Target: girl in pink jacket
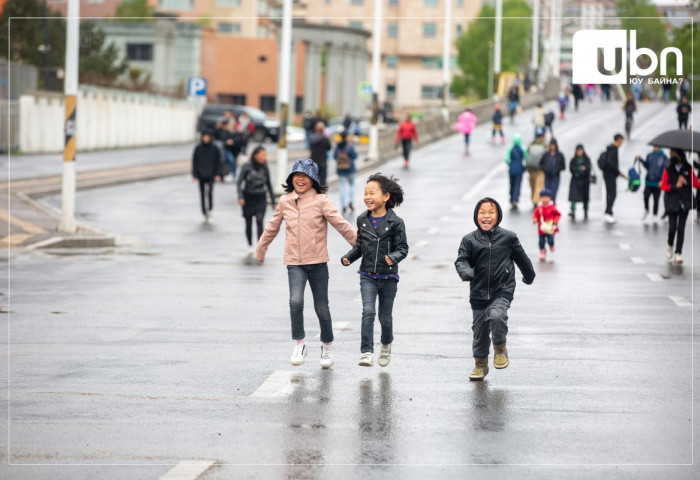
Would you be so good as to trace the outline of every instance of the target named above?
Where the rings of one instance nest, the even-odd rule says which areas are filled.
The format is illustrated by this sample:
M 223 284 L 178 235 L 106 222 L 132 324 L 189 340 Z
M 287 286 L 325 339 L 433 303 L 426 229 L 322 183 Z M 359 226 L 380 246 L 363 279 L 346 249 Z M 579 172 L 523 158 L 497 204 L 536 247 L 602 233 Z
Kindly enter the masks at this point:
M 469 145 L 470 135 L 474 128 L 477 122 L 477 119 L 472 109 L 468 107 L 464 112 L 460 114 L 457 121 L 454 126 L 454 129 L 458 132 L 463 134 L 465 139 L 465 155 L 469 155 Z
M 356 238 L 356 231 L 349 222 L 342 217 L 325 193 L 328 187 L 319 185 L 318 167 L 310 158 L 296 161 L 284 187 L 288 195 L 282 196 L 272 218 L 266 227 L 256 247 L 255 258 L 263 263 L 269 245 L 279 232 L 283 219 L 285 223 L 285 240 L 284 263 L 287 267 L 290 292 L 290 308 L 292 337 L 296 342 L 291 359 L 291 365 L 296 366 L 303 365 L 308 352 L 305 342 L 303 310 L 305 286 L 308 280 L 313 296 L 315 310 L 319 320 L 322 344 L 321 359 L 321 367 L 327 369 L 333 365 L 332 345 L 333 337 L 332 322 L 328 302 L 328 269 L 327 232 L 329 223 L 343 236 L 350 245 L 354 245 Z

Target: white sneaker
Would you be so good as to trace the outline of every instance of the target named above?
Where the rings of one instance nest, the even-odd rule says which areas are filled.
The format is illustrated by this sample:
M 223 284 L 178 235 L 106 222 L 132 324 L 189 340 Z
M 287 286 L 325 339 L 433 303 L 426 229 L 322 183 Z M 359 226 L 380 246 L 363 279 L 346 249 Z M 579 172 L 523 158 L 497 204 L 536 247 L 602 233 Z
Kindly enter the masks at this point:
M 371 367 L 373 364 L 373 353 L 371 352 L 366 352 L 361 354 L 359 362 L 359 366 Z
M 676 264 L 682 264 L 683 262 L 683 260 L 681 254 L 677 253 L 675 253 L 673 257 L 673 263 Z
M 652 218 L 652 222 L 654 226 L 657 226 L 659 222 L 659 217 L 658 215 L 654 215 Z
M 305 357 L 306 357 L 308 353 L 305 342 L 295 345 L 291 359 L 291 364 L 294 366 L 299 366 L 303 365 L 305 361 Z
M 642 217 L 641 220 L 644 221 L 648 219 L 649 212 L 645 210 L 645 212 L 644 212 Z
M 611 215 L 610 214 L 606 214 L 605 213 L 604 218 L 605 223 L 612 224 L 616 223 L 616 222 L 615 218 Z
M 331 368 L 334 363 L 334 359 L 332 353 L 332 349 L 331 345 L 322 345 L 322 353 L 320 362 L 321 368 L 326 369 Z
M 645 225 L 649 226 L 652 222 L 652 216 L 648 215 L 648 212 L 646 212 L 643 219 Z
M 673 256 L 673 252 L 674 248 L 672 245 L 668 245 L 666 251 L 666 258 L 670 260 Z
M 378 361 L 378 365 L 382 367 L 386 367 L 390 363 L 391 357 L 391 344 L 386 345 L 382 344 L 380 350 Z

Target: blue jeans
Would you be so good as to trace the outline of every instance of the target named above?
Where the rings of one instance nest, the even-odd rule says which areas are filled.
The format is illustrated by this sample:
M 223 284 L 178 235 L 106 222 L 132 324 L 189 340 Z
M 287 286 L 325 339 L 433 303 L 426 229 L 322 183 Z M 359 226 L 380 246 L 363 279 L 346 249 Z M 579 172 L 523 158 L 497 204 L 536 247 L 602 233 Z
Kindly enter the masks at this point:
M 235 156 L 231 150 L 227 149 L 225 149 L 225 158 L 227 162 L 230 166 L 231 167 L 231 171 L 234 177 L 236 176 L 237 168 L 237 161 Z
M 307 280 L 311 288 L 314 302 L 314 308 L 319 320 L 322 342 L 329 343 L 334 339 L 332 327 L 332 323 L 328 301 L 328 282 L 329 276 L 327 263 L 320 264 L 287 266 L 290 295 L 289 301 L 292 331 L 292 338 L 296 340 L 305 338 L 303 310 L 304 306 L 304 293 Z
M 560 177 L 553 175 L 549 175 L 545 174 L 545 188 L 552 191 L 552 201 L 556 203 L 556 197 L 560 182 Z
M 375 280 L 365 276 L 360 276 L 360 287 L 363 306 L 361 332 L 361 353 L 374 351 L 373 344 L 374 322 L 376 310 L 377 297 L 379 300 L 378 315 L 381 326 L 381 343 L 385 345 L 392 343 L 393 339 L 392 313 L 394 300 L 396 295 L 398 282 L 395 280 Z
M 519 199 L 522 179 L 523 174 L 522 172 L 518 174 L 510 174 L 510 201 L 518 203 Z
M 552 235 L 539 235 L 539 246 L 540 250 L 544 250 L 545 248 L 545 241 L 550 247 L 554 246 L 554 236 Z
M 465 144 L 467 144 L 468 145 L 470 141 L 470 133 L 464 133 Z
M 508 318 L 507 311 L 510 306 L 510 302 L 504 298 L 496 298 L 487 308 L 480 310 L 473 310 L 473 323 L 472 327 L 473 335 L 473 345 L 472 343 L 473 355 L 476 358 L 488 358 L 491 341 L 498 346 L 505 344 L 508 330 L 507 322 Z M 491 338 L 488 336 L 491 332 Z
M 346 208 L 349 204 L 351 204 L 354 197 L 354 193 L 355 173 L 338 173 L 338 180 L 340 196 L 340 202 L 342 208 Z

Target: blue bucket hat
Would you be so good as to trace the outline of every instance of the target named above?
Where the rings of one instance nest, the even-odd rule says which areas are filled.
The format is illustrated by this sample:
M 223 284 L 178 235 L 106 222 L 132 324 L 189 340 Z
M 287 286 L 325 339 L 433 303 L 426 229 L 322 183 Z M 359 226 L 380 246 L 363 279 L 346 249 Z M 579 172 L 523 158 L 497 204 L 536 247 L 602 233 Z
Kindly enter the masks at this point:
M 546 189 L 542 189 L 539 194 L 541 196 L 547 196 L 551 198 L 553 197 L 553 195 L 552 190 L 544 188 Z
M 301 159 L 296 161 L 293 165 L 292 171 L 287 178 L 287 185 L 291 185 L 292 180 L 292 176 L 296 173 L 301 173 L 306 175 L 312 179 L 316 184 L 320 184 L 319 179 L 318 173 L 319 169 L 317 164 L 309 158 L 305 159 Z

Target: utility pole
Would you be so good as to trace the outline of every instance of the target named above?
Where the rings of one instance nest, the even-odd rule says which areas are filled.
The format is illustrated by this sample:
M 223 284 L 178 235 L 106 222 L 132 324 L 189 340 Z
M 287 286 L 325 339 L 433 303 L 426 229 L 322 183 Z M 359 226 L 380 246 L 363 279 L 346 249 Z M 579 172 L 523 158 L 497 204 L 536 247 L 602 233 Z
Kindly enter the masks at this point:
M 496 5 L 495 41 L 494 39 L 495 46 L 494 63 L 494 68 L 493 73 L 500 74 L 501 70 L 501 54 L 502 22 L 502 18 L 503 14 L 502 10 L 503 6 L 503 0 L 497 0 Z
M 373 48 L 372 57 L 372 121 L 370 129 L 368 160 L 379 160 L 379 155 L 378 129 L 379 101 L 378 94 L 380 75 L 381 49 L 381 27 L 382 5 L 382 0 L 375 0 L 374 9 Z
M 66 19 L 67 31 L 65 61 L 64 99 L 65 104 L 64 129 L 65 139 L 62 184 L 62 215 L 58 230 L 65 233 L 75 233 L 77 229 L 75 218 L 76 177 L 75 161 L 76 153 L 76 131 L 78 80 L 79 34 L 79 0 L 68 0 L 68 14 Z
M 539 46 L 539 38 L 540 22 L 539 24 L 540 16 L 540 0 L 533 0 L 532 32 L 531 50 L 531 65 L 530 65 L 532 72 L 536 72 L 538 68 Z
M 281 185 L 285 183 L 288 175 L 288 156 L 286 130 L 288 121 L 290 90 L 291 60 L 291 53 L 292 43 L 291 39 L 292 19 L 292 0 L 283 0 L 283 8 L 282 27 L 280 45 L 281 53 L 280 57 L 279 78 L 279 89 L 278 96 L 280 104 L 280 131 L 278 141 L 278 148 L 276 157 L 277 181 L 275 187 L 276 190 L 281 189 Z
M 449 97 L 450 75 L 451 64 L 450 57 L 451 35 L 451 4 L 452 0 L 445 0 L 445 6 L 443 56 L 443 73 L 442 110 L 442 114 L 446 125 L 449 127 L 449 112 L 447 103 Z

